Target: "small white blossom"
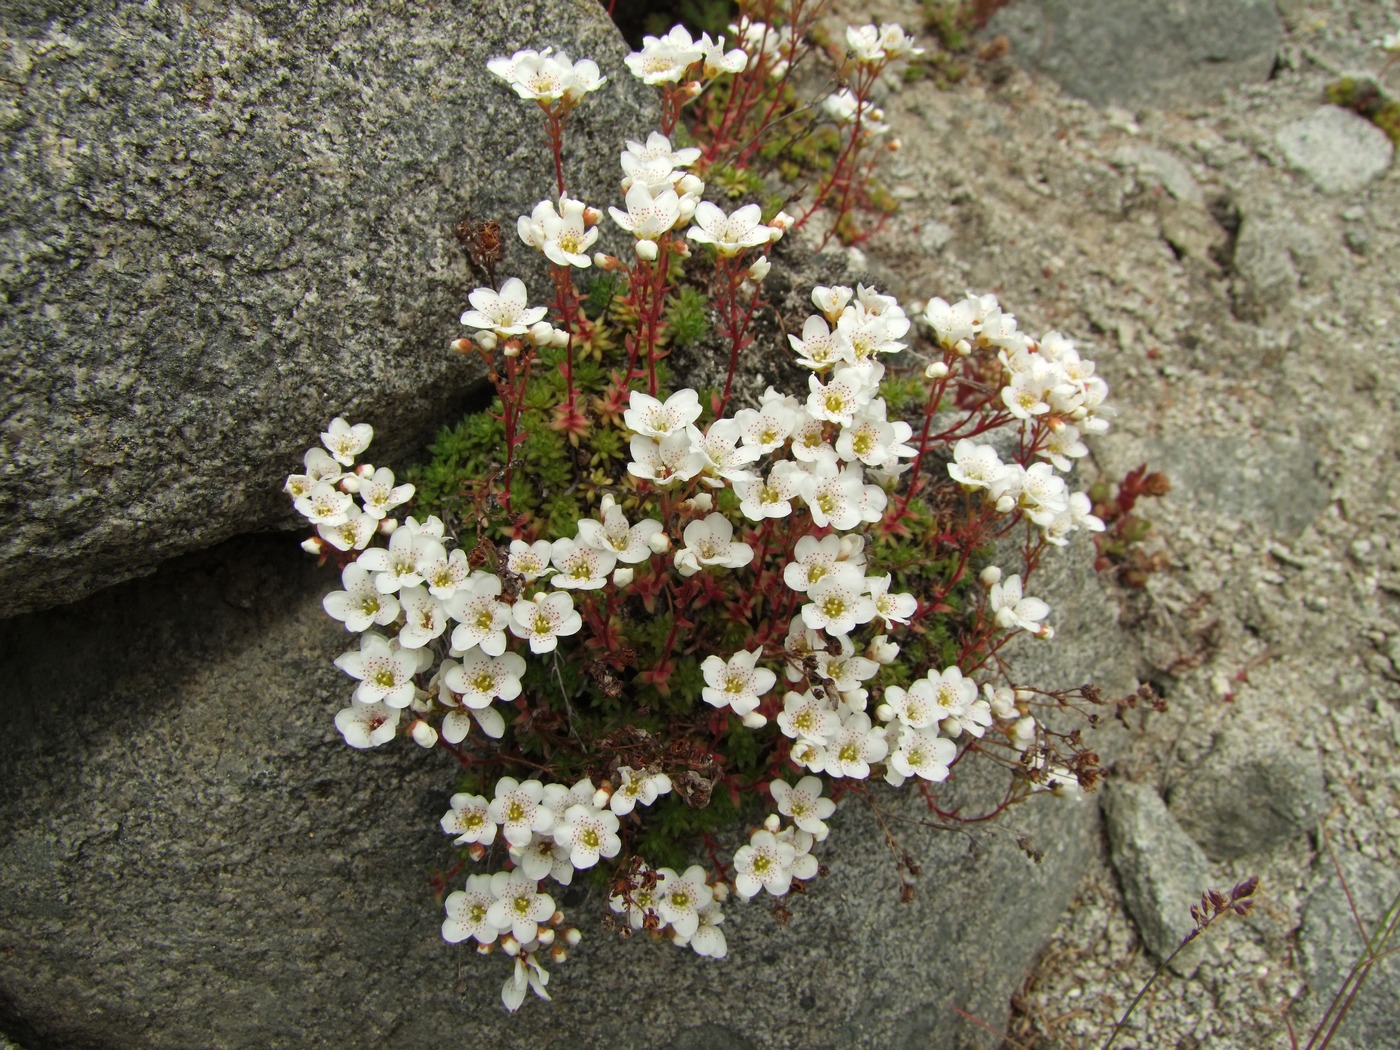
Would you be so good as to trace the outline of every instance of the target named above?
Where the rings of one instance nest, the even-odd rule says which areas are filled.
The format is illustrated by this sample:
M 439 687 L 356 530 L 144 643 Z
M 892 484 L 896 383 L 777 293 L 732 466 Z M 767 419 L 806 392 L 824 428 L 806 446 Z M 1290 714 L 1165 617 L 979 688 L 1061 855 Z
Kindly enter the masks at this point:
M 795 785 L 788 785 L 785 781 L 777 780 L 770 783 L 769 788 L 780 813 L 791 818 L 798 828 L 813 835 L 818 842 L 827 838 L 830 828 L 823 822 L 835 812 L 835 802 L 831 799 L 822 797 L 823 782 L 818 776 L 802 777 Z
M 485 846 L 491 845 L 496 839 L 498 826 L 490 817 L 488 812 L 489 802 L 485 797 L 468 793 L 456 793 L 450 799 L 450 810 L 441 817 L 440 824 L 444 833 L 455 836 L 454 845 L 477 844 Z
M 342 583 L 345 589 L 327 594 L 322 605 L 329 616 L 346 624 L 347 631 L 362 632 L 374 625 L 388 625 L 398 617 L 399 603 L 390 595 L 381 594 L 374 583 L 374 576 L 370 571 L 357 563 L 349 563 L 342 569 Z
M 620 816 L 633 812 L 638 804 L 649 806 L 660 796 L 671 792 L 673 783 L 665 773 L 633 770 L 630 766 L 620 766 L 617 771 L 620 783 L 610 796 L 608 805 L 612 812 Z
M 519 278 L 511 277 L 504 282 L 499 293 L 487 288 L 477 288 L 467 295 L 472 308 L 461 315 L 461 323 L 466 326 L 490 330 L 502 337 L 525 334 L 530 327 L 544 317 L 547 311 L 547 307 L 527 307 L 527 294 L 525 285 Z
M 529 843 L 533 835 L 550 833 L 554 826 L 556 818 L 549 808 L 541 804 L 544 794 L 544 786 L 540 781 L 532 779 L 521 782 L 509 777 L 503 777 L 496 783 L 494 797 L 488 807 L 489 818 L 501 827 L 505 840 L 513 846 L 523 847 Z
M 582 628 L 582 617 L 574 610 L 572 598 L 566 592 L 556 591 L 533 600 L 523 599 L 512 605 L 510 631 L 518 637 L 528 640 L 532 653 L 539 654 L 552 651 L 557 648 L 559 637 L 577 633 Z
M 349 746 L 359 749 L 376 747 L 394 738 L 400 715 L 399 710 L 379 702 L 366 704 L 355 700 L 351 706 L 338 712 L 334 720 L 336 726 Z
M 733 526 L 722 514 L 712 513 L 701 521 L 693 521 L 687 525 L 682 535 L 684 547 L 675 553 L 674 564 L 681 576 L 690 576 L 708 567 L 739 568 L 748 565 L 754 557 L 754 550 L 749 544 L 732 540 Z
M 687 230 L 686 237 L 702 244 L 713 244 L 721 256 L 735 256 L 747 248 L 765 245 L 771 241 L 777 231 L 761 223 L 761 210 L 759 204 L 748 204 L 727 215 L 716 205 L 708 201 L 702 201 L 696 208 L 694 219 L 695 224 Z
M 707 686 L 702 689 L 702 700 L 717 708 L 728 706 L 745 720 L 745 724 L 763 725 L 764 719 L 754 714 L 763 696 L 776 685 L 777 676 L 773 671 L 755 666 L 761 654 L 761 649 L 741 650 L 726 660 L 716 655 L 707 656 L 700 666 Z M 751 724 L 751 715 L 756 719 Z
M 352 465 L 356 457 L 362 453 L 372 441 L 373 429 L 369 424 L 349 424 L 341 417 L 335 417 L 329 424 L 328 431 L 321 434 L 321 440 L 337 462 L 345 466 Z
M 540 893 L 537 881 L 529 878 L 522 873 L 500 871 L 491 875 L 491 891 L 496 898 L 488 910 L 487 921 L 502 931 L 509 931 L 519 941 L 528 942 L 536 939 L 539 924 L 549 919 L 555 909 L 554 901 L 548 894 Z
M 442 926 L 442 936 L 450 943 L 458 943 L 470 937 L 481 944 L 491 944 L 500 935 L 501 929 L 489 921 L 488 915 L 497 898 L 492 889 L 492 876 L 488 874 L 476 874 L 468 876 L 465 890 L 457 890 L 448 895 L 444 903 L 447 917 Z

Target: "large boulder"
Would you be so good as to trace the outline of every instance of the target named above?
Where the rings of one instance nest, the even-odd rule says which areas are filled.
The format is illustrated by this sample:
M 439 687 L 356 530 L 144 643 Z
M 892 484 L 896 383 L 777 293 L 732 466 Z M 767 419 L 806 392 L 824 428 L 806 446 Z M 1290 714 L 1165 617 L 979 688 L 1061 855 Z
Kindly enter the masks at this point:
M 0 2 L 0 322 L 6 334 L 0 356 L 6 383 L 0 426 L 0 515 L 7 523 L 0 559 L 1 616 L 67 601 L 150 570 L 170 556 L 279 521 L 287 504 L 268 479 L 285 472 L 333 414 L 370 422 L 382 433 L 377 453 L 391 457 L 420 443 L 458 406 L 476 370 L 446 351 L 474 279 L 452 229 L 466 215 L 503 221 L 511 243 L 514 219 L 555 188 L 542 115 L 484 69 L 490 56 L 545 43 L 597 61 L 613 78 L 572 117 L 565 148 L 571 190 L 596 200 L 614 191 L 622 137 L 656 126 L 654 95 L 622 70 L 625 47 L 597 2 L 364 1 L 36 2 Z M 501 277 L 534 261 L 515 243 Z
M 1161 107 L 1208 101 L 1243 84 L 1264 82 L 1271 72 L 1283 35 L 1283 23 L 1273 0 L 1097 0 L 1019 0 L 996 13 L 989 31 L 1008 35 L 1015 60 L 1030 70 L 1047 74 L 1069 92 L 1096 104 L 1123 104 Z
M 601 900 L 565 898 L 586 939 L 553 976 L 554 1004 L 533 1002 L 508 1019 L 498 999 L 504 966 L 442 939 L 430 880 L 451 852 L 437 825 L 453 784 L 451 757 L 401 741 L 375 752 L 352 752 L 331 723 L 351 684 L 330 662 L 350 638 L 320 610 L 320 597 L 335 581 L 312 568 L 290 537 L 236 539 L 76 604 L 0 623 L 0 675 L 6 683 L 7 738 L 0 761 L 0 1024 L 28 1050 L 300 1046 L 433 1050 L 452 1045 L 570 1047 L 948 1048 L 992 1044 L 959 1010 L 1003 1028 L 1011 994 L 1061 914 L 1095 848 L 1098 808 L 1093 802 L 1039 797 L 1007 814 L 1005 829 L 934 830 L 917 791 L 874 791 L 891 831 L 923 867 L 913 901 L 902 905 L 895 860 L 876 821 L 855 798 L 845 802 L 819 855 L 830 871 L 807 896 L 787 899 L 792 919 L 779 925 L 764 902 L 726 906 L 730 957 L 717 963 L 642 936 L 624 944 L 597 927 Z M 1010 649 L 1018 679 L 1057 688 L 1097 681 L 1108 695 L 1132 688 L 1127 651 L 1083 549 L 1049 560 L 1035 590 L 1055 603 L 1055 640 L 1019 639 Z M 969 817 L 995 806 L 1004 780 L 968 777 L 948 800 Z M 1016 847 L 1018 835 L 1045 857 L 1035 864 Z

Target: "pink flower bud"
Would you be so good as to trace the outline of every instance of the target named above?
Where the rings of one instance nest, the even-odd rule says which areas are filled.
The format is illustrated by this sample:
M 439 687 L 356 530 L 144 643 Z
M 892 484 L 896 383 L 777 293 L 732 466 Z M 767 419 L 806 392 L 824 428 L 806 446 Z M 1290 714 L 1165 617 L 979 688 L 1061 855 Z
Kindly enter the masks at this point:
M 432 748 L 437 743 L 438 733 L 432 726 L 421 720 L 414 720 L 410 732 L 415 743 L 424 748 Z
M 389 536 L 397 529 L 399 522 L 394 518 L 387 517 L 381 520 L 377 528 L 380 535 Z
M 590 206 L 585 208 L 583 212 L 583 218 L 586 225 L 590 227 L 598 225 L 602 220 L 602 212 L 598 209 Z

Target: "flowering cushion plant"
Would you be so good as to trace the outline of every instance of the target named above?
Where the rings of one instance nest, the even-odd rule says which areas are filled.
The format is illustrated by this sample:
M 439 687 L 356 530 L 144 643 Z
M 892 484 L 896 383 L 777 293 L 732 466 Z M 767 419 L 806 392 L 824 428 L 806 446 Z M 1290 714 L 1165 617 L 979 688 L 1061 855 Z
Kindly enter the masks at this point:
M 605 81 L 594 64 L 544 49 L 493 60 L 489 69 L 545 112 L 559 194 L 519 219 L 519 240 L 552 264 L 554 301 L 537 307 L 519 278 L 470 291 L 457 351 L 482 356 L 498 396 L 491 412 L 471 424 L 490 457 L 433 486 L 454 499 L 396 518 L 417 492 L 386 468 L 354 463 L 369 447 L 371 428 L 336 418 L 285 488 L 316 531 L 306 548 L 342 562 L 342 588 L 325 597 L 326 611 L 360 640 L 335 661 L 356 683 L 334 722 L 351 748 L 378 748 L 400 736 L 456 756 L 463 773 L 440 821 L 468 872 L 444 898 L 443 937 L 512 959 L 501 999 L 514 1010 L 529 990 L 548 999 L 549 970 L 581 936 L 557 908 L 558 887 L 598 871 L 619 930 L 649 930 L 709 958 L 725 956 L 724 909 L 730 897 L 782 896 L 821 873 L 816 854 L 838 800 L 878 780 L 916 787 L 938 812 L 934 787 L 971 755 L 1009 770 L 1006 804 L 1041 790 L 1065 791 L 1095 779 L 1094 756 L 1039 717 L 1039 709 L 1100 701 L 1092 688 L 1053 694 L 1007 680 L 998 653 L 1020 633 L 1049 639 L 1049 605 L 1026 591 L 1044 551 L 1100 524 L 1062 476 L 1106 424 L 1105 385 L 1065 336 L 1029 337 L 991 296 L 931 300 L 918 316 L 871 286 L 817 286 L 781 352 L 808 371 L 804 390 L 767 389 L 750 405 L 734 404 L 739 356 L 756 350 L 752 330 L 774 244 L 806 219 L 751 203 L 728 209 L 704 199 L 705 150 L 673 143 L 684 105 L 729 79 L 726 119 L 743 125 L 785 76 L 803 48 L 803 25 L 763 26 L 748 15 L 731 29 L 739 48 L 676 28 L 628 58 L 627 69 L 663 91 L 664 127 L 621 153 L 623 203 L 607 213 L 636 246 L 628 258 L 592 254 L 604 213 L 567 196 L 559 144 L 568 112 Z M 705 287 L 730 364 L 723 392 L 669 388 L 665 358 L 679 286 Z M 852 30 L 851 142 L 859 142 L 870 77 L 913 46 L 897 25 Z M 766 809 L 768 814 L 726 864 L 713 832 Z M 986 563 L 997 539 L 1021 529 L 1014 573 Z M 583 269 L 611 278 L 601 310 L 574 285 Z M 688 846 L 705 842 L 709 864 L 686 864 Z

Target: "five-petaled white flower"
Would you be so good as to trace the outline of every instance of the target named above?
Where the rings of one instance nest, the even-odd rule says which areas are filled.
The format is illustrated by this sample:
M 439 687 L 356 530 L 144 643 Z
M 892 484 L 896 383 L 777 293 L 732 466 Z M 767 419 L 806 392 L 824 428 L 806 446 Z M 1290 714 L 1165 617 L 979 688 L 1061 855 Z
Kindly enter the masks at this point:
M 498 827 L 488 814 L 489 802 L 485 797 L 468 793 L 456 793 L 450 799 L 451 809 L 441 817 L 440 826 L 446 834 L 455 836 L 454 845 L 478 843 L 484 846 L 492 844 L 495 840 Z
M 773 671 L 755 666 L 763 650 L 740 650 L 726 661 L 717 655 L 708 656 L 702 663 L 701 670 L 707 684 L 702 690 L 702 700 L 717 708 L 727 706 L 744 718 L 745 725 L 756 727 L 764 725 L 767 720 L 755 713 L 762 697 L 775 686 L 777 676 Z
M 457 890 L 448 895 L 444 903 L 447 916 L 442 925 L 442 936 L 450 943 L 458 943 L 470 937 L 482 944 L 489 944 L 495 941 L 502 930 L 488 919 L 489 911 L 497 899 L 492 890 L 492 874 L 475 874 L 468 876 L 465 890 Z
M 691 576 L 706 567 L 738 568 L 748 565 L 754 557 L 753 547 L 746 543 L 733 541 L 733 525 L 720 513 L 710 513 L 703 521 L 691 521 L 682 533 L 684 547 L 675 553 L 674 564 L 681 576 Z
M 344 653 L 334 661 L 335 665 L 360 682 L 354 695 L 361 704 L 372 704 L 381 701 L 393 708 L 406 708 L 415 696 L 414 675 L 431 664 L 431 651 L 407 649 L 375 632 L 367 632 L 361 636 L 360 650 Z
M 497 897 L 488 910 L 487 921 L 502 931 L 510 931 L 518 941 L 528 942 L 536 938 L 539 924 L 550 918 L 555 909 L 554 901 L 548 894 L 540 893 L 537 881 L 529 878 L 522 873 L 500 871 L 491 875 L 491 892 Z
M 572 598 L 566 592 L 556 591 L 532 599 L 523 599 L 512 605 L 510 630 L 517 637 L 528 640 L 532 653 L 539 654 L 557 649 L 558 637 L 576 634 L 582 628 L 582 617 L 574 610 Z
M 673 784 L 667 774 L 661 772 L 637 771 L 628 766 L 620 766 L 617 771 L 620 783 L 609 798 L 609 807 L 612 812 L 620 816 L 633 812 L 638 804 L 649 806 L 661 795 L 670 793 Z
M 794 786 L 778 779 L 770 783 L 770 792 L 777 804 L 779 813 L 791 817 L 798 828 L 811 834 L 820 842 L 827 837 L 830 828 L 823 822 L 835 812 L 835 802 L 831 799 L 822 797 L 823 781 L 814 775 L 801 778 Z
M 578 803 L 566 811 L 563 822 L 554 828 L 553 833 L 557 842 L 569 848 L 571 861 L 575 868 L 584 869 L 594 866 L 600 858 L 610 858 L 616 856 L 622 845 L 617 832 L 620 820 L 613 812 Z
M 502 337 L 522 335 L 534 324 L 542 319 L 547 311 L 547 307 L 527 307 L 527 288 L 519 278 L 511 277 L 504 282 L 499 293 L 487 288 L 478 288 L 469 293 L 468 298 L 472 308 L 461 315 L 461 323 L 470 327 L 490 330 Z
M 705 55 L 703 49 L 697 46 L 684 26 L 676 25 L 663 37 L 644 36 L 642 51 L 628 54 L 624 60 L 630 71 L 645 83 L 652 85 L 679 81 L 690 65 Z
M 761 223 L 761 207 L 757 204 L 748 204 L 727 215 L 713 202 L 703 201 L 697 205 L 694 218 L 695 224 L 687 230 L 686 236 L 697 243 L 713 244 L 721 256 L 735 256 L 747 248 L 768 244 L 781 232 Z
M 352 465 L 356 457 L 367 448 L 373 438 L 373 428 L 368 424 L 349 424 L 341 417 L 335 417 L 330 423 L 327 431 L 321 434 L 322 441 L 337 463 L 347 466 Z

